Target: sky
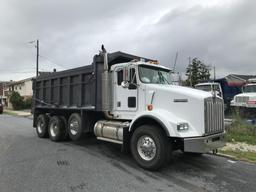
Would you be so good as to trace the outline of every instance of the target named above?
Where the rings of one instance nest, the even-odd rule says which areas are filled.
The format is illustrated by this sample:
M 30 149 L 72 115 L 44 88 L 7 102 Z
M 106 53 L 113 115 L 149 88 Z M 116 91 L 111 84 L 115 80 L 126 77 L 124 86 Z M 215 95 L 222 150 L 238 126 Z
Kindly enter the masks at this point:
M 100 1 L 78 0 L 1 0 L 0 5 L 0 81 L 18 80 L 35 76 L 36 50 L 34 40 L 40 39 L 40 48 L 39 67 L 40 71 L 52 71 L 54 67 L 58 71 L 91 64 L 93 56 L 97 54 L 103 43 L 108 52 L 122 51 L 132 54 L 159 60 L 162 65 L 173 68 L 176 52 L 178 56 L 175 71 L 184 74 L 190 58 L 196 57 L 211 67 L 215 66 L 217 77 L 223 77 L 229 74 L 249 74 L 256 75 L 256 65 L 255 61 L 256 47 L 256 1 L 250 0 L 150 0 L 131 0 L 127 1 L 117 0 Z

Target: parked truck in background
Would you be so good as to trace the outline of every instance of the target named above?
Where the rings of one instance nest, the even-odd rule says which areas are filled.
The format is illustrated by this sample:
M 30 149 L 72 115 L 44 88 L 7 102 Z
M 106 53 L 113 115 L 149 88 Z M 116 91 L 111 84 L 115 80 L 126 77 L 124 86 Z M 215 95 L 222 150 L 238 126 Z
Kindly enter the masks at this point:
M 185 152 L 202 154 L 224 146 L 224 113 L 223 100 L 219 97 L 214 96 L 210 93 L 190 88 L 172 85 L 170 81 L 170 69 L 160 65 L 157 61 L 120 52 L 108 53 L 104 50 L 94 56 L 92 64 L 77 68 L 39 76 L 33 81 L 34 103 L 34 117 L 33 124 L 39 137 L 44 138 L 49 136 L 52 141 L 60 141 L 69 138 L 75 141 L 81 139 L 84 133 L 94 133 L 97 139 L 122 145 L 123 149 L 130 150 L 136 162 L 145 169 L 154 170 L 158 169 L 167 163 L 172 151 L 180 149 Z
M 217 94 L 219 97 L 223 98 L 223 94 L 222 89 L 219 83 L 213 82 L 206 82 L 202 83 L 199 83 L 195 85 L 195 88 L 200 90 L 209 92 L 213 94 Z
M 249 79 L 247 84 L 244 85 L 242 89 L 243 92 L 239 94 L 237 94 L 231 102 L 231 106 L 239 111 L 241 115 L 247 117 L 251 117 L 255 118 L 256 116 L 256 79 Z
M 222 98 L 223 99 L 224 99 L 223 96 L 223 92 L 220 84 L 215 82 L 205 82 L 203 83 L 199 83 L 195 85 L 195 89 L 196 89 L 208 92 L 212 94 L 214 94 Z M 227 106 L 225 102 L 224 103 L 224 110 L 226 110 Z

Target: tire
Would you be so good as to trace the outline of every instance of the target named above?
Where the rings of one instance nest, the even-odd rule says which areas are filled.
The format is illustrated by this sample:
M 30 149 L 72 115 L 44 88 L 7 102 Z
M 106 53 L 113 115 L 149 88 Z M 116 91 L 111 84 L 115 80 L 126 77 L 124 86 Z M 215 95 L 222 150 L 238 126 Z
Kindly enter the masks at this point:
M 39 138 L 47 138 L 48 136 L 48 126 L 49 120 L 48 116 L 44 114 L 40 114 L 37 118 L 36 123 L 36 131 Z
M 48 130 L 49 136 L 51 140 L 57 142 L 65 139 L 66 133 L 66 128 L 62 118 L 58 116 L 54 116 L 50 118 L 49 127 L 48 125 Z
M 134 132 L 131 139 L 131 151 L 133 156 L 135 160 L 142 168 L 150 170 L 157 170 L 164 166 L 169 160 L 171 152 L 171 144 L 168 140 L 167 136 L 158 127 L 150 125 L 143 125 L 139 127 L 134 131 Z M 148 147 L 153 147 L 152 149 L 148 149 L 145 145 L 143 150 L 143 144 L 145 144 L 145 142 L 150 145 L 152 145 Z M 145 154 L 145 153 L 149 153 L 150 154 Z
M 82 140 L 81 139 L 83 135 L 83 132 L 81 124 L 81 117 L 78 113 L 74 113 L 69 117 L 68 124 L 68 134 L 71 140 L 76 141 Z

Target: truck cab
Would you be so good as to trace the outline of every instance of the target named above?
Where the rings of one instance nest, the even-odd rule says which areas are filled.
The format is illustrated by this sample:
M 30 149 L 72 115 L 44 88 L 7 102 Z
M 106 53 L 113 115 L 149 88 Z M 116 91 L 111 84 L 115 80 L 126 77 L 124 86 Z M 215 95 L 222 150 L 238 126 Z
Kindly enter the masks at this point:
M 112 91 L 113 99 L 113 110 L 109 113 L 113 114 L 113 119 L 120 120 L 129 120 L 129 132 L 136 128 L 138 124 L 147 124 L 147 121 L 161 127 L 164 133 L 170 138 L 175 138 L 175 142 L 180 143 L 184 152 L 204 153 L 216 149 L 224 145 L 224 126 L 223 122 L 224 118 L 224 114 L 223 99 L 219 97 L 215 97 L 211 92 L 204 92 L 199 90 L 173 85 L 171 81 L 171 70 L 155 62 L 131 61 L 133 62 L 119 64 L 112 66 L 110 70 L 112 77 L 112 85 L 114 86 Z M 220 94 L 221 92 L 218 82 L 210 86 L 217 86 Z
M 223 98 L 223 94 L 222 89 L 219 83 L 213 82 L 207 82 L 205 83 L 200 83 L 195 85 L 195 88 L 200 90 L 209 92 L 213 94 L 215 94 L 215 91 L 216 93 L 219 97 Z

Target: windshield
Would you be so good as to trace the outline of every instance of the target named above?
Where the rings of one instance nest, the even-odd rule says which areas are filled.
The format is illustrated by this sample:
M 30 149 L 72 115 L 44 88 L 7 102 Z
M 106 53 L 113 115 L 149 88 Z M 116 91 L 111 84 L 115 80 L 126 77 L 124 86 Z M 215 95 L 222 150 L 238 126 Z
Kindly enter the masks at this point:
M 248 85 L 243 88 L 243 92 L 248 93 L 252 92 L 256 92 L 256 85 Z
M 139 75 L 141 82 L 149 84 L 170 84 L 171 82 L 171 80 L 170 71 L 166 69 L 167 70 L 158 67 L 144 66 L 139 66 Z
M 212 89 L 210 84 L 208 85 L 199 85 L 195 86 L 195 88 L 201 90 L 210 92 L 208 91 L 210 91 L 216 90 L 214 91 L 219 91 L 220 93 L 220 90 L 219 85 L 216 84 L 212 85 L 213 89 L 213 90 Z

